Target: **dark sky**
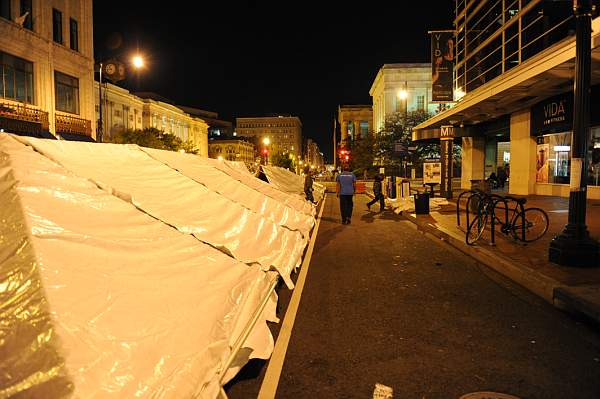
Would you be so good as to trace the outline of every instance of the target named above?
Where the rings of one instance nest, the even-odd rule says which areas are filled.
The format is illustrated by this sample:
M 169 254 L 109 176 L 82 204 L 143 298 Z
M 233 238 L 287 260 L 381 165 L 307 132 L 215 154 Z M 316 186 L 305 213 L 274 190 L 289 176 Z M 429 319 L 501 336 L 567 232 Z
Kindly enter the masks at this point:
M 119 84 L 133 91 L 153 91 L 180 104 L 217 112 L 220 118 L 235 122 L 235 117 L 260 116 L 270 113 L 292 114 L 301 118 L 304 137 L 314 138 L 327 158 L 331 161 L 333 120 L 339 104 L 371 104 L 369 89 L 378 70 L 385 63 L 410 62 L 430 62 L 428 30 L 452 29 L 454 0 L 416 1 L 370 1 L 358 2 L 321 0 L 296 2 L 252 1 L 173 2 L 173 8 L 168 8 L 169 2 L 132 1 L 118 2 L 94 1 L 94 43 L 96 61 L 117 56 L 125 60 L 138 48 L 147 60 L 147 68 L 140 73 L 139 80 L 129 79 Z M 195 9 L 190 7 L 193 2 L 202 6 Z

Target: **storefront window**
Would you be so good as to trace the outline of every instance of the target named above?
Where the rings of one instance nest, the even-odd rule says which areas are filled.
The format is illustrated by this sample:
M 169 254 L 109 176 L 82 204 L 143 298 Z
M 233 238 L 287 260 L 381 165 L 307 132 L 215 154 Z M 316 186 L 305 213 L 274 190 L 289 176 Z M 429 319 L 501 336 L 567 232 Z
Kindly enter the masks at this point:
M 545 135 L 538 138 L 536 158 L 536 182 L 541 183 L 569 184 L 570 174 L 571 147 L 571 132 L 557 134 Z

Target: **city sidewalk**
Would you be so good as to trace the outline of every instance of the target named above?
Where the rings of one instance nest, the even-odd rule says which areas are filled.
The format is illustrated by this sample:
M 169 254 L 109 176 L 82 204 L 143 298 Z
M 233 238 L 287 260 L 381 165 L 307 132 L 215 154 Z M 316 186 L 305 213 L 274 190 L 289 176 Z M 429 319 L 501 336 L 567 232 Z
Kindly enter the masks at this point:
M 553 237 L 561 232 L 567 222 L 568 212 L 568 198 L 541 196 L 528 196 L 525 208 L 538 207 L 547 211 L 550 223 L 547 233 L 536 242 L 524 244 L 504 235 L 497 228 L 495 236 L 496 245 L 489 244 L 490 236 L 489 228 L 475 245 L 470 246 L 465 243 L 466 226 L 465 203 L 461 200 L 461 225 L 457 226 L 456 195 L 453 200 L 449 200 L 450 204 L 437 211 L 431 211 L 429 215 L 419 215 L 403 212 L 402 216 L 414 223 L 423 231 L 441 239 L 526 288 L 558 307 L 571 312 L 583 314 L 600 323 L 600 267 L 583 268 L 565 267 L 549 262 L 548 257 L 549 244 Z M 587 200 L 587 224 L 590 235 L 596 239 L 600 239 L 600 200 Z

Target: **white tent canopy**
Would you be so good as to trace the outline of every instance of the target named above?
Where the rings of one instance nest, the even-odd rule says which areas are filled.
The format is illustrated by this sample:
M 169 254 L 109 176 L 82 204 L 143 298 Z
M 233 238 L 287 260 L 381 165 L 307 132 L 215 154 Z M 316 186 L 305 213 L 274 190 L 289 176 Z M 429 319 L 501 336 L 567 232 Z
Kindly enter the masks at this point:
M 74 174 L 88 179 L 107 192 L 129 202 L 145 213 L 226 253 L 247 264 L 259 263 L 264 270 L 277 270 L 289 287 L 293 286 L 289 275 L 300 263 L 307 240 L 300 232 L 288 229 L 199 183 L 162 162 L 156 160 L 135 145 L 101 144 L 36 139 L 28 137 L 17 137 L 19 141 L 28 145 Z M 186 154 L 174 153 L 182 158 Z
M 227 167 L 219 167 L 219 163 L 227 162 L 228 167 L 231 162 L 223 161 L 186 154 L 180 154 L 175 152 L 145 148 L 140 149 L 155 159 L 162 162 L 186 176 L 204 185 L 209 189 L 216 192 L 233 201 L 238 203 L 280 225 L 290 229 L 300 231 L 304 236 L 308 236 L 314 224 L 314 218 L 294 208 L 266 195 L 255 189 L 244 184 L 227 173 Z M 256 179 L 248 173 L 246 179 Z
M 267 221 L 246 210 L 237 210 L 227 201 L 186 178 L 172 173 L 137 149 L 123 146 L 26 139 L 0 134 L 0 241 L 0 316 L 3 326 L 0 342 L 0 398 L 13 396 L 55 398 L 68 396 L 114 398 L 148 397 L 159 398 L 186 397 L 215 398 L 219 389 L 220 370 L 231 354 L 230 349 L 268 291 L 272 277 L 257 264 L 242 263 L 194 237 L 198 231 L 228 238 L 232 254 L 250 242 L 257 248 L 262 236 L 258 229 L 246 237 L 242 226 L 234 222 L 238 218 L 247 223 L 260 223 L 272 234 L 282 234 L 281 241 L 291 240 L 284 250 L 299 251 L 305 243 L 296 231 L 286 236 Z M 269 356 L 272 349 L 272 338 L 264 321 L 275 318 L 273 297 L 245 345 L 261 357 Z M 207 207 L 233 224 L 212 229 L 213 218 L 188 211 L 187 207 L 198 208 Z M 252 257 L 262 261 L 273 258 L 268 255 L 283 248 L 270 248 Z M 171 203 L 173 207 L 160 207 L 160 201 Z
M 291 194 L 295 194 L 302 198 L 305 198 L 304 187 L 304 177 L 296 174 L 284 168 L 273 166 L 262 165 L 262 168 L 270 184 L 280 190 Z M 313 182 L 313 188 L 314 190 L 313 195 L 316 202 L 318 202 L 323 198 L 325 191 L 325 187 L 319 183 Z

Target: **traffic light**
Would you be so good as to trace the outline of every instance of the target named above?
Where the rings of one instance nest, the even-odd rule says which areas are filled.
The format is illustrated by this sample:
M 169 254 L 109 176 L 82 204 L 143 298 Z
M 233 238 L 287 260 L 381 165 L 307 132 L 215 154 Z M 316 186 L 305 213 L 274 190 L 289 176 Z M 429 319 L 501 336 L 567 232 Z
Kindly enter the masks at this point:
M 263 154 L 266 155 L 267 155 L 268 151 L 266 148 L 264 149 L 263 150 Z

